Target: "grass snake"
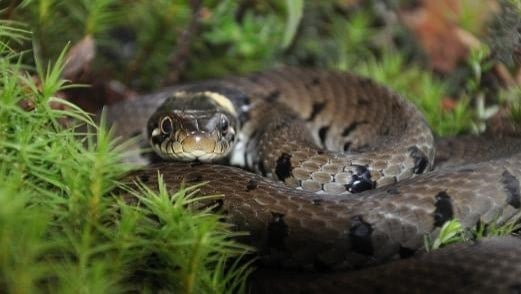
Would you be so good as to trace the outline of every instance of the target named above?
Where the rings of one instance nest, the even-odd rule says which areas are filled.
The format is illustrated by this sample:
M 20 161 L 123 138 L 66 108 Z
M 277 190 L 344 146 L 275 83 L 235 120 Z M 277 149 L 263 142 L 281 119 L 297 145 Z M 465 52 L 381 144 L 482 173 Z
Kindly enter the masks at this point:
M 519 216 L 521 203 L 521 146 L 516 138 L 465 137 L 448 139 L 436 144 L 429 126 L 417 108 L 397 94 L 369 79 L 347 73 L 299 68 L 282 68 L 251 74 L 197 82 L 170 88 L 134 101 L 128 101 L 106 108 L 109 123 L 116 125 L 117 136 L 128 137 L 144 131 L 155 150 L 161 157 L 178 161 L 156 163 L 133 175 L 154 188 L 159 169 L 170 189 L 175 190 L 183 183 L 210 182 L 201 188 L 201 194 L 225 194 L 219 206 L 236 229 L 249 232 L 243 241 L 256 247 L 262 264 L 292 271 L 263 270 L 254 276 L 251 289 L 256 293 L 294 292 L 299 293 L 329 292 L 384 293 L 440 292 L 521 293 L 521 241 L 513 237 L 494 238 L 446 248 L 415 258 L 409 258 L 422 249 L 425 234 L 434 236 L 447 220 L 458 219 L 466 229 L 480 224 L 503 223 Z M 234 166 L 208 163 L 221 160 Z

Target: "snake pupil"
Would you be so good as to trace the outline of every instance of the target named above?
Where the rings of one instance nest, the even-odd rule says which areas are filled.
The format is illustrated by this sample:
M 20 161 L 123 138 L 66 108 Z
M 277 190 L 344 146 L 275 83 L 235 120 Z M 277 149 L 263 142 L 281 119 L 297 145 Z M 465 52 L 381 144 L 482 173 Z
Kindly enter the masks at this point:
M 220 128 L 221 126 L 221 131 L 223 135 L 227 135 L 226 134 L 228 130 L 229 124 L 227 119 L 226 118 L 222 118 Z

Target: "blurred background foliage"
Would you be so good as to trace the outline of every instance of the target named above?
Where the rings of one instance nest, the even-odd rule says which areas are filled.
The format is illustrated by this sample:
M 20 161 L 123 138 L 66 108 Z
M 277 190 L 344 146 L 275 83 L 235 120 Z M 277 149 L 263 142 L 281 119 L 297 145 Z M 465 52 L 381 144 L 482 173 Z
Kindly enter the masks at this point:
M 496 114 L 511 114 L 519 120 L 519 96 L 521 48 L 521 0 L 370 0 L 325 0 L 321 1 L 287 0 L 185 0 L 78 0 L 70 1 L 48 0 L 2 0 L 1 14 L 3 18 L 33 32 L 32 41 L 17 43 L 23 49 L 35 48 L 36 55 L 43 60 L 52 60 L 67 43 L 71 45 L 64 77 L 78 83 L 91 84 L 89 89 L 69 92 L 67 96 L 89 110 L 98 109 L 100 105 L 186 81 L 249 72 L 282 65 L 299 65 L 352 71 L 375 78 L 410 98 L 422 108 L 436 133 L 442 135 L 485 131 L 484 121 Z M 31 59 L 33 54 L 27 54 L 24 58 Z

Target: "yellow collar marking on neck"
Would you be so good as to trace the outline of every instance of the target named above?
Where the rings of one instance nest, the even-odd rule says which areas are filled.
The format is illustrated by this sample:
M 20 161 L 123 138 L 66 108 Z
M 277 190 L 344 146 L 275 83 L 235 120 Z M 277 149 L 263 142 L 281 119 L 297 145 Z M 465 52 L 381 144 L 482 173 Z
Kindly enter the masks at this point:
M 221 107 L 228 111 L 232 114 L 237 115 L 235 108 L 233 104 L 230 100 L 230 99 L 223 95 L 215 92 L 206 91 L 202 93 L 209 97 L 213 100 Z
M 183 96 L 188 96 L 203 95 L 208 97 L 214 101 L 217 105 L 221 107 L 225 110 L 236 116 L 237 114 L 236 110 L 233 104 L 230 100 L 230 99 L 220 93 L 208 91 L 198 92 L 188 93 L 184 91 L 183 91 L 176 92 L 176 95 Z

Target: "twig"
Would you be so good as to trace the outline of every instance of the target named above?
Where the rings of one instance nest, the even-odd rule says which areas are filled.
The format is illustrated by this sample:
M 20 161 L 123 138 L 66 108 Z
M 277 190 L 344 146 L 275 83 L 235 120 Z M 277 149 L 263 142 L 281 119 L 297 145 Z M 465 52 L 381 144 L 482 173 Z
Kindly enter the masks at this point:
M 178 80 L 186 65 L 190 52 L 193 37 L 197 32 L 199 28 L 202 9 L 202 0 L 191 0 L 190 3 L 192 9 L 192 13 L 191 18 L 187 26 L 183 31 L 178 39 L 178 45 L 174 53 L 171 57 L 169 61 L 169 66 L 170 70 L 168 76 L 162 81 L 162 85 L 165 86 L 175 84 Z
M 18 0 L 11 0 L 9 3 L 8 7 L 5 10 L 5 14 L 4 19 L 12 19 L 14 16 L 15 11 L 18 6 L 20 1 Z

